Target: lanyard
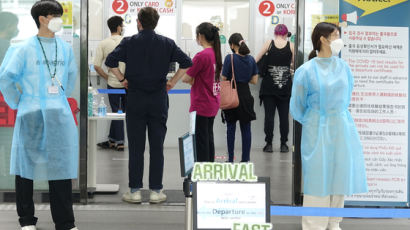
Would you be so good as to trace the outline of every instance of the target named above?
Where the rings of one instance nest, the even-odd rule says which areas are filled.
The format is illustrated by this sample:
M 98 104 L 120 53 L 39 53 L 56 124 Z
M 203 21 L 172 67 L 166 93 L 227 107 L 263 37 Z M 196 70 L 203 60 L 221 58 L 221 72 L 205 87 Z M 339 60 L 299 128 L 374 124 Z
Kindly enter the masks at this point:
M 50 65 L 48 60 L 43 46 L 41 41 L 39 37 L 37 35 L 37 38 L 40 44 L 48 69 L 49 73 L 51 77 L 52 83 L 54 86 L 54 80 L 55 78 L 64 92 L 64 89 L 61 83 L 57 77 L 55 77 L 56 73 L 57 65 L 57 42 L 55 38 L 55 61 L 53 63 L 54 68 L 54 72 L 52 74 L 51 70 Z

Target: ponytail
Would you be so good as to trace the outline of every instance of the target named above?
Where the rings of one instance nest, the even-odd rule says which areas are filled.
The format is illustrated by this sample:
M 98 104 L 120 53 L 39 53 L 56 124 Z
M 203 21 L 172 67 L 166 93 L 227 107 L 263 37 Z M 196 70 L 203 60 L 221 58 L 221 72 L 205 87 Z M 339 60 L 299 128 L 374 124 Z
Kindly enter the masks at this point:
M 212 30 L 214 34 L 213 47 L 213 48 L 215 55 L 216 66 L 215 73 L 215 81 L 219 81 L 220 80 L 220 76 L 222 69 L 222 63 L 221 46 L 219 32 L 219 28 L 213 26 Z
M 250 54 L 250 51 L 243 38 L 241 34 L 239 33 L 235 33 L 231 35 L 228 41 L 229 44 L 231 45 L 235 45 L 239 47 L 239 51 L 238 49 L 239 54 L 243 55 L 247 55 Z
M 308 60 L 310 60 L 316 57 L 317 55 L 317 51 L 316 50 L 312 50 L 309 55 Z
M 238 52 L 240 52 L 238 53 L 242 55 L 246 55 L 250 54 L 250 51 L 248 47 L 243 40 L 242 40 L 241 44 L 240 44 Z

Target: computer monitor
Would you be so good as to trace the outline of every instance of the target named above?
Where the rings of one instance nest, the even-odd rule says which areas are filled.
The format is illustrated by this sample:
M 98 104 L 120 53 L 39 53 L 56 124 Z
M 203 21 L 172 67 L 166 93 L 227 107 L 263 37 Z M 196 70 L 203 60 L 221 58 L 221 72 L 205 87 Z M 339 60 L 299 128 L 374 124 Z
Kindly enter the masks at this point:
M 231 230 L 234 223 L 270 223 L 270 179 L 265 177 L 259 177 L 257 182 L 232 182 L 228 181 L 218 182 L 209 182 L 199 181 L 194 183 L 193 190 L 193 230 Z
M 180 165 L 181 171 L 181 177 L 186 177 L 192 172 L 194 165 L 196 161 L 196 150 L 195 139 L 195 135 L 188 133 L 187 133 L 177 139 L 179 139 Z

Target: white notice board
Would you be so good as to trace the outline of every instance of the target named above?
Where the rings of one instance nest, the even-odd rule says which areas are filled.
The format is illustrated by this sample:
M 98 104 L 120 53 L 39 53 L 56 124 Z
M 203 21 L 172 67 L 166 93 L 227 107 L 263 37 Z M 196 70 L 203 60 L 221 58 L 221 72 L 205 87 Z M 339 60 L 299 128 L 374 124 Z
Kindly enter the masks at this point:
M 369 192 L 365 194 L 355 194 L 345 200 L 349 202 L 366 201 L 381 205 L 385 203 L 407 203 L 408 197 L 408 125 L 408 104 L 409 68 L 408 64 L 409 52 L 409 32 L 408 27 L 355 26 L 350 26 L 342 30 L 342 37 L 346 44 L 342 52 L 342 57 L 350 66 L 355 79 L 351 102 L 349 109 L 353 117 L 362 142 L 366 166 L 367 179 Z
M 194 230 L 230 230 L 234 223 L 270 223 L 270 191 L 269 178 L 258 178 L 258 182 L 201 182 L 194 183 L 193 195 L 194 207 L 193 217 L 194 221 Z

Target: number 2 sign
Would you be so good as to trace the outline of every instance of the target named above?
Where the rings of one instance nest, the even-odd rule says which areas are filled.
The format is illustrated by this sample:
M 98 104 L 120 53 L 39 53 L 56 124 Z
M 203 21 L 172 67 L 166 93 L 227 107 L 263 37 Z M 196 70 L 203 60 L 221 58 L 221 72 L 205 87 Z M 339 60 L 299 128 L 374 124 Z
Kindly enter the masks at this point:
M 259 11 L 261 15 L 265 16 L 269 16 L 273 15 L 274 11 L 275 11 L 275 7 L 272 1 L 264 1 L 260 3 L 259 7 Z
M 127 12 L 128 10 L 128 4 L 127 0 L 114 0 L 112 4 L 112 8 L 115 13 L 119 14 L 123 14 Z

